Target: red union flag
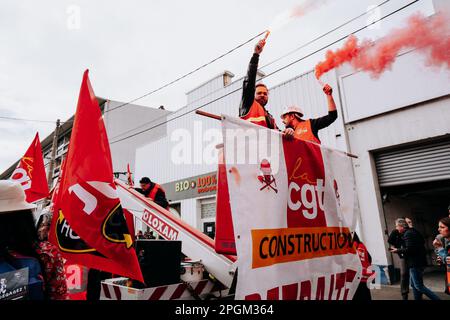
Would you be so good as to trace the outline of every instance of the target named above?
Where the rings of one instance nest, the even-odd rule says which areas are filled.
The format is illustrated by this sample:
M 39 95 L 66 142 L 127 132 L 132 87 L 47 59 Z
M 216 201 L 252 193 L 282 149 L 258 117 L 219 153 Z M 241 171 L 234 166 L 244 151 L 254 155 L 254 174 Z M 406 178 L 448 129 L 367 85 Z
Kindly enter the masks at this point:
M 289 228 L 298 227 L 317 227 L 326 225 L 323 201 L 325 177 L 325 170 L 321 152 L 321 148 L 317 145 L 309 143 L 296 143 L 294 148 L 292 142 L 283 144 L 287 173 L 288 171 L 288 194 L 289 192 L 287 211 L 287 223 Z
M 219 188 L 227 187 L 237 254 L 238 279 L 235 299 L 278 300 L 350 300 L 358 287 L 362 264 L 353 245 L 352 237 L 359 208 L 356 195 L 351 159 L 342 152 L 300 140 L 286 141 L 281 133 L 238 119 L 226 117 L 222 122 L 224 145 L 226 183 L 219 184 Z
M 20 161 L 17 167 L 13 173 L 10 179 L 21 183 L 26 195 L 26 201 L 30 203 L 44 198 L 49 195 L 49 191 L 43 161 L 42 151 L 38 133 L 37 133 L 32 143 Z
M 53 209 L 54 215 L 52 223 L 51 239 L 71 263 L 78 263 L 86 266 L 143 281 L 141 272 L 133 246 L 133 238 L 129 231 L 113 180 L 112 162 L 109 144 L 101 112 L 88 77 L 88 70 L 86 70 L 83 77 L 68 153 L 63 170 Z
M 223 150 L 220 150 L 219 154 L 218 177 L 218 186 L 216 200 L 216 223 L 215 246 L 215 251 L 222 254 L 227 254 L 236 255 L 236 250 L 234 238 L 234 234 L 229 197 L 226 167 L 224 163 L 224 159 Z

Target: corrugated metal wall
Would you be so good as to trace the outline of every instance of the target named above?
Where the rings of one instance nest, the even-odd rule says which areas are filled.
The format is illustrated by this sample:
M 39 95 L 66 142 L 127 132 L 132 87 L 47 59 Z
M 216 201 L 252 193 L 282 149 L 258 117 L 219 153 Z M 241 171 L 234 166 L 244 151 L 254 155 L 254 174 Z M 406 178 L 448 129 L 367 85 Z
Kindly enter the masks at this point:
M 210 84 L 201 85 L 198 92 L 194 91 L 189 93 L 190 102 L 187 106 L 168 116 L 167 130 L 168 135 L 157 141 L 151 143 L 138 149 L 136 155 L 136 178 L 143 176 L 148 176 L 158 183 L 166 183 L 216 170 L 216 163 L 207 164 L 202 161 L 202 149 L 208 145 L 204 133 L 211 129 L 217 129 L 220 134 L 220 122 L 215 120 L 196 115 L 193 110 L 210 102 L 200 110 L 216 114 L 225 114 L 238 117 L 238 110 L 242 92 L 242 78 L 221 89 L 218 89 L 219 82 L 223 87 L 223 77 L 215 77 Z M 301 105 L 307 117 L 313 118 L 328 114 L 326 98 L 312 71 L 271 88 L 269 98 L 268 109 L 274 116 L 280 129 L 284 127 L 279 116 L 285 107 L 291 104 Z M 347 150 L 344 135 L 344 130 L 342 118 L 340 111 L 336 74 L 331 72 L 324 76 L 322 80 L 330 84 L 334 89 L 334 96 L 338 106 L 339 118 L 334 124 L 320 133 L 320 137 L 324 145 L 343 150 Z M 179 145 L 179 141 L 172 140 L 178 135 L 186 142 L 191 154 L 189 163 L 175 163 L 172 154 Z M 233 93 L 234 89 L 239 91 Z

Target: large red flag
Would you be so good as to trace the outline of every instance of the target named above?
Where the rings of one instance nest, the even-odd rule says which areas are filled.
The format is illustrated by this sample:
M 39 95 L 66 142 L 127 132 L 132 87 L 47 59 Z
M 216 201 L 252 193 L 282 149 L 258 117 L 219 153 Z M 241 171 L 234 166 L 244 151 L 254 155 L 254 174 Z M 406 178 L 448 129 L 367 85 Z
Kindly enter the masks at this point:
M 142 275 L 133 246 L 133 238 L 128 229 L 124 215 L 113 180 L 113 174 L 110 148 L 101 112 L 88 77 L 88 70 L 86 70 L 83 77 L 68 153 L 63 170 L 58 192 L 55 198 L 52 226 L 51 239 L 60 249 L 67 259 L 74 263 L 143 281 Z
M 26 201 L 30 203 L 44 198 L 48 196 L 49 192 L 45 171 L 41 146 L 38 133 L 37 133 L 32 143 L 20 161 L 17 167 L 13 173 L 11 179 L 21 183 L 26 195 Z

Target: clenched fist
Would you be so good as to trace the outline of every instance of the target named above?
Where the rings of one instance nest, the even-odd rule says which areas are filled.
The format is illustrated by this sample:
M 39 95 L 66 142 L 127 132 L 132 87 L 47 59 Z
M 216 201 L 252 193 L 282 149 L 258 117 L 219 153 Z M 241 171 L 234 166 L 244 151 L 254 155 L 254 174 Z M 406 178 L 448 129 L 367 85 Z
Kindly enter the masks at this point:
M 323 87 L 324 94 L 325 93 L 327 95 L 331 96 L 333 92 L 333 90 L 331 86 L 327 84 Z

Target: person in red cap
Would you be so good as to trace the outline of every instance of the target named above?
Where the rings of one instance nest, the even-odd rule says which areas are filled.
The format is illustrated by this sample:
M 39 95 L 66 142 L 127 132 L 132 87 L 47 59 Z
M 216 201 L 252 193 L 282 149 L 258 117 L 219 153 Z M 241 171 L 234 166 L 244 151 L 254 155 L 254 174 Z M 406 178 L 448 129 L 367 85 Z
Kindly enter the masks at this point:
M 318 135 L 319 130 L 327 127 L 333 123 L 337 118 L 336 104 L 332 95 L 333 90 L 329 85 L 325 85 L 323 90 L 327 97 L 328 103 L 328 115 L 314 119 L 303 119 L 304 113 L 300 107 L 296 106 L 290 106 L 283 111 L 281 118 L 286 127 L 284 134 L 287 139 L 291 139 L 295 138 L 313 142 L 320 144 L 321 143 Z

